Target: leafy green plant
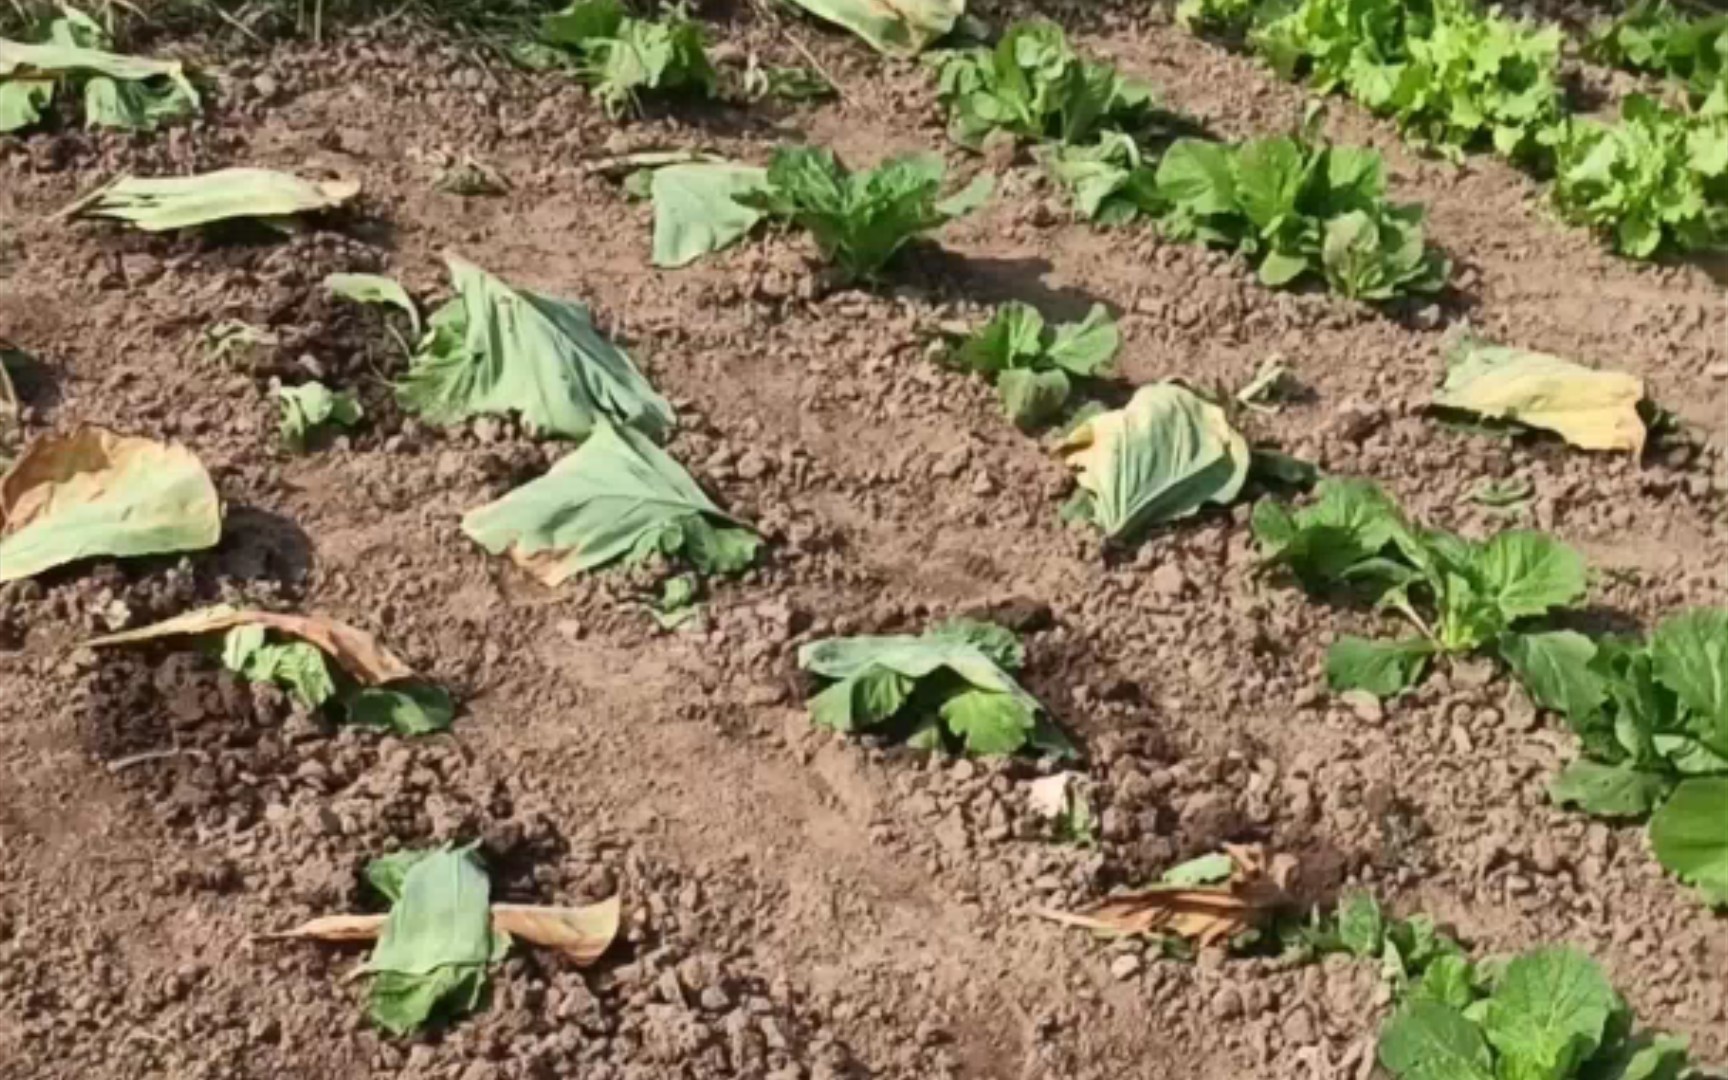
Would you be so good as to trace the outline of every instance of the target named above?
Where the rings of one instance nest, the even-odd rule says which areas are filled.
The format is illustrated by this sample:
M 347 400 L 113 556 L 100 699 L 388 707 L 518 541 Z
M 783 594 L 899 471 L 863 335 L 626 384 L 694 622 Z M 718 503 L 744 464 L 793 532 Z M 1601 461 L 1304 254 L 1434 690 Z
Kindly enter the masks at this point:
M 279 429 L 283 445 L 294 453 L 303 452 L 318 429 L 328 426 L 353 427 L 363 416 L 363 409 L 353 392 L 331 390 L 320 382 L 313 381 L 296 387 L 277 386 L 274 391 L 281 407 Z
M 494 931 L 491 918 L 489 878 L 470 849 L 429 851 L 405 851 L 368 862 L 365 875 L 369 884 L 391 902 L 390 914 L 364 969 L 374 975 L 368 998 L 368 1015 L 377 1025 L 395 1036 L 410 1034 L 437 1019 L 446 1020 L 474 1011 L 484 999 L 487 965 L 502 960 L 510 945 L 509 935 Z
M 1175 17 L 1178 24 L 1192 32 L 1232 39 L 1241 39 L 1254 23 L 1264 5 L 1262 0 L 1180 0 L 1175 9 Z
M 1079 145 L 1056 144 L 1045 153 L 1044 164 L 1053 179 L 1071 193 L 1076 211 L 1081 217 L 1106 225 L 1125 224 L 1141 216 L 1156 216 L 1166 208 L 1157 190 L 1155 164 L 1132 136 L 1119 132 L 1104 132 L 1092 143 Z
M 1596 962 L 1575 947 L 1542 947 L 1498 963 L 1473 964 L 1453 954 L 1429 968 L 1429 976 L 1411 985 L 1403 1003 L 1382 1029 L 1377 1047 L 1380 1064 L 1398 1080 L 1567 1080 L 1606 1077 L 1676 1080 L 1687 1072 L 1687 1041 L 1677 1037 L 1635 1031 L 1631 1013 Z
M 1255 509 L 1251 527 L 1268 565 L 1284 568 L 1312 592 L 1344 587 L 1365 591 L 1380 609 L 1398 614 L 1414 627 L 1418 636 L 1386 641 L 1344 636 L 1330 647 L 1326 663 L 1327 682 L 1336 690 L 1361 689 L 1380 697 L 1392 696 L 1415 684 L 1433 658 L 1484 651 L 1504 657 L 1528 646 L 1527 623 L 1579 600 L 1586 592 L 1585 564 L 1575 551 L 1545 534 L 1520 530 L 1504 531 L 1483 542 L 1411 524 L 1378 486 L 1363 480 L 1327 479 L 1316 488 L 1316 502 L 1293 513 L 1273 500 L 1262 501 Z
M 563 11 L 543 17 L 539 34 L 542 44 L 580 56 L 579 68 L 610 115 L 615 116 L 638 107 L 643 92 L 687 92 L 710 98 L 716 90 L 717 76 L 706 54 L 701 26 L 675 7 L 660 21 L 632 17 L 620 0 L 578 0 Z M 521 54 L 530 59 L 544 55 L 535 49 Z
M 776 152 L 767 171 L 765 188 L 735 194 L 735 201 L 810 232 L 825 260 L 836 263 L 849 279 L 875 277 L 894 254 L 911 239 L 975 209 L 988 198 L 994 181 L 986 174 L 944 200 L 940 195 L 946 168 L 938 155 L 916 152 L 888 159 L 874 169 L 855 172 L 846 169 L 829 149 L 806 147 L 785 147 Z
M 1394 117 L 1408 136 L 1445 150 L 1458 151 L 1489 143 L 1503 157 L 1531 163 L 1542 160 L 1541 134 L 1561 115 L 1562 99 L 1557 77 L 1561 36 L 1558 27 L 1539 29 L 1482 10 L 1468 0 L 1300 0 L 1289 7 L 1263 6 L 1261 23 L 1249 34 L 1252 45 L 1286 78 L 1304 75 L 1322 92 L 1342 91 L 1374 111 Z
M 169 121 L 198 113 L 201 97 L 178 62 L 140 58 L 113 53 L 114 43 L 107 30 L 81 11 L 66 5 L 58 17 L 48 22 L 42 41 L 29 44 L 0 39 L 0 133 L 22 130 L 38 123 L 59 89 L 82 89 L 87 127 L 109 127 L 135 131 L 151 131 Z
M 1005 305 L 947 355 L 953 365 L 994 379 L 1006 414 L 1023 428 L 1032 428 L 1056 418 L 1067 404 L 1075 379 L 1088 380 L 1106 375 L 1121 343 L 1120 333 L 1104 306 L 1095 304 L 1082 321 L 1048 326 L 1039 312 L 1028 304 L 1014 302 Z
M 1005 131 L 1019 139 L 1077 144 L 1088 142 L 1104 131 L 1115 130 L 1138 136 L 1156 126 L 1161 116 L 1151 87 L 1120 75 L 1112 66 L 1082 59 L 1071 49 L 1060 26 L 1042 19 L 1013 24 L 992 50 L 980 47 L 940 54 L 938 95 L 949 116 L 951 137 L 963 145 L 977 148 L 992 131 Z
M 1023 666 L 1024 651 L 1012 632 L 990 623 L 957 618 L 934 626 L 918 637 L 902 635 L 829 638 L 804 645 L 799 652 L 799 667 L 826 681 L 826 687 L 808 701 L 813 723 L 842 733 L 870 732 L 901 740 L 918 749 L 945 749 L 983 755 L 1004 755 L 1028 749 L 1070 757 L 1075 749 L 1045 713 L 1041 704 L 1018 684 L 1009 673 Z
M 1383 163 L 1377 151 L 1314 144 L 1305 136 L 1277 136 L 1231 145 L 1184 139 L 1170 147 L 1157 168 L 1156 195 L 1163 205 L 1162 226 L 1171 236 L 1239 249 L 1257 262 L 1260 281 L 1272 287 L 1287 286 L 1312 273 L 1343 295 L 1364 300 L 1386 300 L 1404 294 L 1434 292 L 1445 283 L 1447 260 L 1425 245 L 1420 207 L 1388 204 Z
M 1657 857 L 1664 867 L 1700 889 L 1707 903 L 1728 907 L 1728 747 L 1728 611 L 1701 609 L 1668 618 L 1644 642 L 1612 636 L 1593 641 L 1570 630 L 1528 635 L 1504 655 L 1535 703 L 1562 715 L 1579 738 L 1582 754 L 1555 779 L 1550 792 L 1555 801 L 1604 817 L 1641 818 L 1654 812 L 1649 829 Z
M 1577 118 L 1555 130 L 1556 172 L 1552 200 L 1562 219 L 1606 233 L 1617 251 L 1635 258 L 1649 258 L 1664 250 L 1688 251 L 1721 247 L 1728 242 L 1728 104 L 1719 112 L 1682 112 L 1639 94 L 1624 101 L 1619 124 L 1608 125 Z
M 1640 0 L 1616 18 L 1602 22 L 1594 30 L 1585 52 L 1593 59 L 1634 71 L 1655 73 L 1685 84 L 1696 102 L 1714 99 L 1728 104 L 1728 14 L 1688 15 L 1668 0 Z
M 1296 927 L 1286 940 L 1300 950 L 1319 955 L 1344 954 L 1380 963 L 1382 975 L 1399 998 L 1414 993 L 1434 993 L 1458 979 L 1460 972 L 1468 970 L 1468 958 L 1462 946 L 1424 913 L 1401 919 L 1388 917 L 1372 894 L 1359 891 L 1342 895 L 1334 911 L 1325 917 L 1316 909 L 1305 926 Z

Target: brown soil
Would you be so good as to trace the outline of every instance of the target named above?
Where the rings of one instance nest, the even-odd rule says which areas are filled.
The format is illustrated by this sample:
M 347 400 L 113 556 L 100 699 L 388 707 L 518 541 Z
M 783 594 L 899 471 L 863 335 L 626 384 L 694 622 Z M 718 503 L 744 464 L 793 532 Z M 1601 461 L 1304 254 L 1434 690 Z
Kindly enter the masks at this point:
M 1456 167 L 1412 157 L 1386 126 L 1334 104 L 1332 136 L 1386 151 L 1400 196 L 1429 206 L 1432 235 L 1459 263 L 1454 294 L 1382 313 L 1318 294 L 1269 293 L 1228 256 L 1074 222 L 1033 161 L 1010 162 L 989 207 L 907 255 L 890 289 L 822 292 L 799 238 L 759 238 L 679 273 L 649 267 L 647 211 L 582 163 L 630 149 L 701 144 L 756 161 L 786 137 L 825 142 L 860 164 L 899 148 L 942 148 L 958 173 L 984 164 L 947 146 L 927 73 L 803 25 L 787 33 L 742 5 L 705 10 L 719 40 L 794 64 L 793 34 L 841 81 L 844 99 L 814 108 L 675 107 L 617 126 L 565 78 L 517 74 L 404 19 L 263 50 L 232 34 L 155 37 L 150 48 L 197 58 L 220 87 L 203 120 L 149 139 L 60 129 L 0 141 L 0 334 L 42 361 L 26 388 L 25 435 L 87 422 L 187 443 L 208 464 L 230 509 L 223 546 L 198 557 L 80 566 L 0 589 L 0 1069 L 5 1077 L 883 1077 L 1367 1077 L 1384 994 L 1368 965 L 1202 956 L 1184 963 L 1029 919 L 1032 905 L 1073 905 L 1226 840 L 1258 841 L 1301 858 L 1306 896 L 1366 885 L 1401 911 L 1430 910 L 1484 951 L 1573 940 L 1603 959 L 1642 1017 L 1690 1036 L 1705 1062 L 1728 1061 L 1728 932 L 1653 862 L 1641 829 L 1594 823 L 1550 806 L 1543 785 L 1572 745 L 1500 677 L 1461 665 L 1385 711 L 1347 709 L 1320 689 L 1320 655 L 1333 635 L 1370 621 L 1256 579 L 1243 506 L 1115 554 L 1056 520 L 1070 480 L 1045 447 L 1003 422 L 989 389 L 925 358 L 934 327 L 1012 297 L 1073 318 L 1098 299 L 1120 314 L 1126 377 L 1238 385 L 1278 354 L 1313 393 L 1252 430 L 1332 471 L 1376 477 L 1427 520 L 1476 533 L 1503 522 L 1462 497 L 1485 478 L 1524 477 L 1537 492 L 1526 518 L 1581 546 L 1597 569 L 1596 615 L 1642 626 L 1686 603 L 1728 604 L 1728 392 L 1722 291 L 1700 267 L 1631 265 L 1551 220 L 1532 181 L 1489 160 Z M 706 623 L 666 635 L 645 618 L 627 579 L 601 575 L 549 592 L 464 539 L 458 516 L 542 469 L 561 452 L 493 419 L 434 431 L 397 412 L 383 382 L 401 364 L 375 316 L 321 298 L 326 272 L 382 269 L 436 299 L 449 249 L 513 281 L 588 302 L 680 409 L 674 455 L 774 542 L 766 566 L 716 590 Z M 1100 851 L 1054 845 L 1023 804 L 1034 766 L 940 761 L 811 732 L 792 656 L 812 636 L 905 628 L 960 612 L 992 612 L 1026 631 L 1030 687 L 1087 743 L 1104 818 Z M 250 940 L 314 914 L 359 907 L 364 859 L 412 842 L 482 839 L 502 895 L 546 903 L 624 893 L 629 940 L 588 973 L 532 953 L 507 962 L 488 1008 L 440 1035 L 391 1042 L 366 1025 L 352 953 Z M 465 702 L 452 733 L 410 743 L 331 727 L 187 654 L 79 650 L 82 638 L 221 600 L 322 611 L 370 629 Z M 1466 318 L 1486 336 L 1637 372 L 1693 429 L 1636 463 L 1446 430 L 1422 414 L 1446 334 Z M 49 214 L 115 171 L 183 172 L 236 163 L 363 178 L 362 205 L 291 240 L 138 236 Z M 1302 93 L 1163 21 L 1062 12 L 1084 48 L 1112 57 L 1230 137 L 1283 128 L 1299 115 Z M 361 390 L 369 422 L 315 455 L 279 452 L 269 382 L 315 376 Z M 504 176 L 507 195 L 468 199 L 432 188 L 440 163 L 466 153 Z M 269 327 L 279 344 L 217 360 L 201 335 L 230 317 Z

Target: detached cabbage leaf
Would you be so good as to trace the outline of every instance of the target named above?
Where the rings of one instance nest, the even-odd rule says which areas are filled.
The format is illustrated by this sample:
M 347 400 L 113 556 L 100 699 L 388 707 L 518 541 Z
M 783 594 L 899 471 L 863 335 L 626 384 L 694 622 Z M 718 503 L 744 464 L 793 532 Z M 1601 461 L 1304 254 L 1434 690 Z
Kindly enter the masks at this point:
M 767 182 L 767 171 L 760 167 L 731 163 L 678 163 L 653 170 L 648 186 L 654 209 L 653 261 L 656 266 L 672 268 L 685 266 L 702 256 L 726 248 L 752 231 L 763 217 L 763 211 L 737 202 L 737 196 L 761 193 Z
M 373 1020 L 391 1034 L 402 1035 L 420 1029 L 441 1011 L 469 1011 L 477 1005 L 484 985 L 486 965 L 508 945 L 508 938 L 495 937 L 492 929 L 488 879 L 467 851 L 438 851 L 415 860 L 401 877 L 400 891 L 366 967 L 375 976 L 368 1009 Z
M 337 208 L 355 196 L 361 188 L 357 181 L 338 180 L 313 182 L 273 170 L 253 168 L 232 168 L 195 176 L 155 178 L 122 177 L 69 207 L 65 214 L 116 218 L 148 232 L 168 231 L 235 219 L 270 220 Z
M 570 439 L 584 439 L 604 420 L 629 425 L 656 439 L 664 438 L 676 423 L 672 408 L 640 374 L 626 353 L 597 331 L 585 306 L 506 285 L 501 279 L 455 256 L 445 256 L 458 295 L 435 312 L 409 372 L 397 385 L 397 397 L 405 409 L 431 422 L 448 425 L 474 415 L 518 413 L 531 428 Z
M 789 0 L 794 4 L 819 18 L 852 31 L 879 52 L 896 57 L 910 57 L 922 51 L 935 40 L 949 33 L 965 10 L 965 0 Z
M 1248 472 L 1251 458 L 1246 440 L 1230 425 L 1223 410 L 1173 382 L 1142 386 L 1123 409 L 1106 412 L 1082 422 L 1066 438 L 1061 447 L 1069 465 L 1078 470 L 1077 482 L 1089 503 L 1089 515 L 1111 540 L 1131 540 L 1148 528 L 1194 514 L 1206 503 L 1227 504 L 1239 494 Z
M 31 577 L 52 568 L 92 557 L 126 557 L 202 550 L 215 546 L 221 535 L 221 505 L 209 475 L 194 454 L 180 446 L 113 434 L 100 428 L 82 427 L 67 435 L 47 435 L 30 444 L 0 480 L 0 583 Z
M 72 87 L 83 84 L 86 125 L 150 132 L 166 121 L 197 113 L 200 107 L 200 96 L 179 62 L 127 56 L 110 51 L 113 44 L 106 31 L 86 16 L 66 8 L 66 14 L 50 23 L 46 42 L 24 43 L 0 39 L 0 133 L 20 130 L 39 122 L 59 83 Z
M 561 460 L 544 476 L 465 516 L 461 527 L 468 536 L 492 554 L 505 553 L 547 585 L 555 586 L 578 572 L 591 570 L 622 558 L 641 559 L 656 553 L 682 557 L 702 573 L 738 573 L 753 563 L 760 541 L 746 525 L 720 510 L 673 459 L 636 431 L 600 421 L 584 445 Z
M 1645 395 L 1644 381 L 1634 375 L 1590 369 L 1557 356 L 1467 340 L 1452 355 L 1443 387 L 1435 400 L 1436 406 L 1470 412 L 1494 420 L 1505 420 L 1553 432 L 1572 444 L 1586 450 L 1619 450 L 1640 454 L 1647 434 L 1637 408 Z

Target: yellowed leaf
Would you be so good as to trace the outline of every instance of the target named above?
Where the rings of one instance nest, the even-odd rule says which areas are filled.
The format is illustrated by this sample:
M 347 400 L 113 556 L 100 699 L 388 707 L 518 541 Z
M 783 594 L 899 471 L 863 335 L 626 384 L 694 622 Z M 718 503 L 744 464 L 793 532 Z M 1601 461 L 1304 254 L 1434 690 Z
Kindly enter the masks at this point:
M 130 556 L 200 550 L 216 545 L 221 535 L 221 505 L 212 481 L 197 457 L 182 446 L 115 434 L 100 428 L 82 427 L 66 435 L 47 435 L 32 442 L 0 480 L 0 582 L 25 578 L 57 566 L 97 556 Z
M 1091 517 L 1112 539 L 1130 539 L 1149 527 L 1192 515 L 1207 503 L 1227 504 L 1239 494 L 1249 469 L 1250 453 L 1245 439 L 1230 424 L 1224 411 L 1175 382 L 1142 385 L 1124 408 L 1101 413 L 1078 425 L 1059 447 L 1070 466 L 1077 470 L 1076 482 L 1091 496 Z
M 388 915 L 338 915 L 315 918 L 291 930 L 254 935 L 260 939 L 269 940 L 299 939 L 332 942 L 359 942 L 375 940 L 381 933 Z
M 499 904 L 490 907 L 494 927 L 531 944 L 563 953 L 579 965 L 585 966 L 594 962 L 608 949 L 616 936 L 620 925 L 621 901 L 615 896 L 600 903 L 578 907 L 563 907 Z
M 596 904 L 570 907 L 494 903 L 489 909 L 493 927 L 531 945 L 559 952 L 580 966 L 589 966 L 605 953 L 615 939 L 620 925 L 621 901 L 616 896 Z M 338 915 L 315 918 L 290 930 L 256 935 L 260 940 L 308 940 L 335 943 L 365 942 L 378 939 L 389 917 L 381 915 Z
M 1286 900 L 1285 891 L 1294 863 L 1286 859 L 1274 860 L 1269 871 L 1258 848 L 1226 846 L 1236 871 L 1228 883 L 1216 886 L 1181 886 L 1163 885 L 1117 894 L 1074 913 L 1039 908 L 1034 912 L 1045 919 L 1111 936 L 1172 935 L 1191 940 L 1204 947 L 1225 942 L 1263 924 Z
M 1642 452 L 1647 433 L 1637 407 L 1646 394 L 1642 379 L 1627 373 L 1595 370 L 1553 355 L 1477 343 L 1465 343 L 1454 360 L 1435 402 L 1440 407 L 1466 411 L 1492 419 L 1510 421 L 1555 433 L 1574 446 L 1589 450 Z
M 104 647 L 136 643 L 174 636 L 197 635 L 220 632 L 242 625 L 258 625 L 306 640 L 337 660 L 345 670 L 366 685 L 381 685 L 415 677 L 413 669 L 379 644 L 373 636 L 361 630 L 322 616 L 299 616 L 232 608 L 225 604 L 190 612 L 147 627 L 99 637 L 87 643 L 90 647 Z

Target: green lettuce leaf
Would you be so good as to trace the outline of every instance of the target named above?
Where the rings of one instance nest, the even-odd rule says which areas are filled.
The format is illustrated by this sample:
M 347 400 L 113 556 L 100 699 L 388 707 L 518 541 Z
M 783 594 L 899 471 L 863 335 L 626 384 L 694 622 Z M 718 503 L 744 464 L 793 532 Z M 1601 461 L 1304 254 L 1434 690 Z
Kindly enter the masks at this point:
M 935 40 L 949 33 L 966 8 L 962 0 L 816 0 L 789 0 L 814 16 L 852 31 L 879 52 L 895 57 L 909 57 L 919 53 Z
M 394 1035 L 407 1034 L 425 1025 L 437 1013 L 473 1009 L 480 1000 L 486 964 L 493 958 L 495 943 L 491 927 L 489 881 L 468 852 L 438 851 L 414 860 L 401 876 L 400 891 L 366 967 L 375 975 L 368 1011 L 375 1022 Z
M 0 39 L 0 133 L 20 130 L 37 123 L 52 98 L 56 81 L 84 86 L 87 126 L 151 132 L 165 122 L 199 112 L 200 96 L 179 62 L 127 56 L 111 52 L 112 42 L 97 23 L 67 8 L 64 15 L 50 23 L 47 41 L 31 44 Z
M 587 309 L 576 303 L 508 286 L 501 280 L 456 256 L 445 256 L 458 295 L 434 314 L 412 367 L 397 385 L 397 397 L 406 410 L 436 424 L 450 424 L 478 414 L 518 413 L 533 429 L 571 439 L 585 439 L 604 419 L 630 426 L 656 439 L 665 438 L 676 421 L 671 407 L 642 376 L 625 352 L 598 332 Z
M 1667 801 L 1650 820 L 1650 836 L 1657 858 L 1666 869 L 1699 889 L 1706 903 L 1716 907 L 1728 907 L 1728 777 L 1690 778 L 1678 785 Z
M 642 92 L 688 92 L 711 98 L 717 88 L 717 75 L 706 54 L 702 27 L 675 7 L 661 20 L 633 18 L 618 0 L 579 0 L 563 11 L 542 17 L 540 39 L 545 45 L 576 52 L 581 58 L 578 69 L 591 84 L 607 113 L 615 117 L 628 110 L 638 108 Z
M 267 643 L 266 629 L 262 625 L 251 624 L 233 627 L 223 638 L 221 655 L 224 666 L 252 682 L 273 683 L 282 687 L 307 708 L 316 708 L 335 696 L 337 688 L 322 651 L 307 642 L 298 641 L 276 644 Z
M 1329 687 L 1336 691 L 1361 690 L 1381 698 L 1391 697 L 1407 689 L 1420 680 L 1435 646 L 1426 639 L 1374 640 L 1344 635 L 1327 650 L 1326 675 Z
M 491 554 L 508 553 L 547 585 L 557 585 L 575 573 L 594 569 L 623 558 L 643 558 L 656 552 L 682 557 L 702 573 L 739 573 L 754 560 L 760 542 L 746 525 L 721 511 L 671 457 L 633 429 L 616 427 L 600 418 L 587 441 L 541 477 L 464 516 L 462 530 Z
M 1565 1080 L 1601 1046 L 1611 1016 L 1619 1007 L 1619 1000 L 1600 968 L 1588 955 L 1569 947 L 1549 947 L 1519 956 L 1507 964 L 1482 1014 L 1483 1033 L 1500 1058 L 1498 1074 L 1506 1080 Z
M 1657 679 L 1676 694 L 1693 716 L 1693 732 L 1719 752 L 1728 754 L 1728 611 L 1716 609 L 1696 609 L 1662 622 L 1651 637 L 1650 650 Z
M 1551 784 L 1549 790 L 1550 797 L 1557 805 L 1574 805 L 1586 813 L 1609 818 L 1640 818 L 1650 813 L 1668 791 L 1669 783 L 1662 775 L 1624 764 L 1608 765 L 1581 757 L 1571 762 Z
M 1381 1033 L 1378 1046 L 1379 1062 L 1398 1080 L 1496 1080 L 1492 1053 L 1480 1029 L 1455 1007 L 1429 998 L 1415 998 L 1394 1013 Z
M 653 170 L 649 188 L 654 208 L 653 262 L 657 266 L 672 268 L 685 266 L 704 255 L 724 249 L 749 233 L 761 220 L 763 212 L 738 202 L 736 196 L 760 193 L 767 183 L 767 171 L 759 167 L 730 163 L 698 162 L 671 165 Z
M 1524 634 L 1507 634 L 1500 641 L 1499 652 L 1536 705 L 1582 721 L 1599 711 L 1607 701 L 1607 688 L 1602 678 L 1591 666 L 1597 655 L 1596 645 L 1585 636 L 1573 631 L 1549 631 Z

